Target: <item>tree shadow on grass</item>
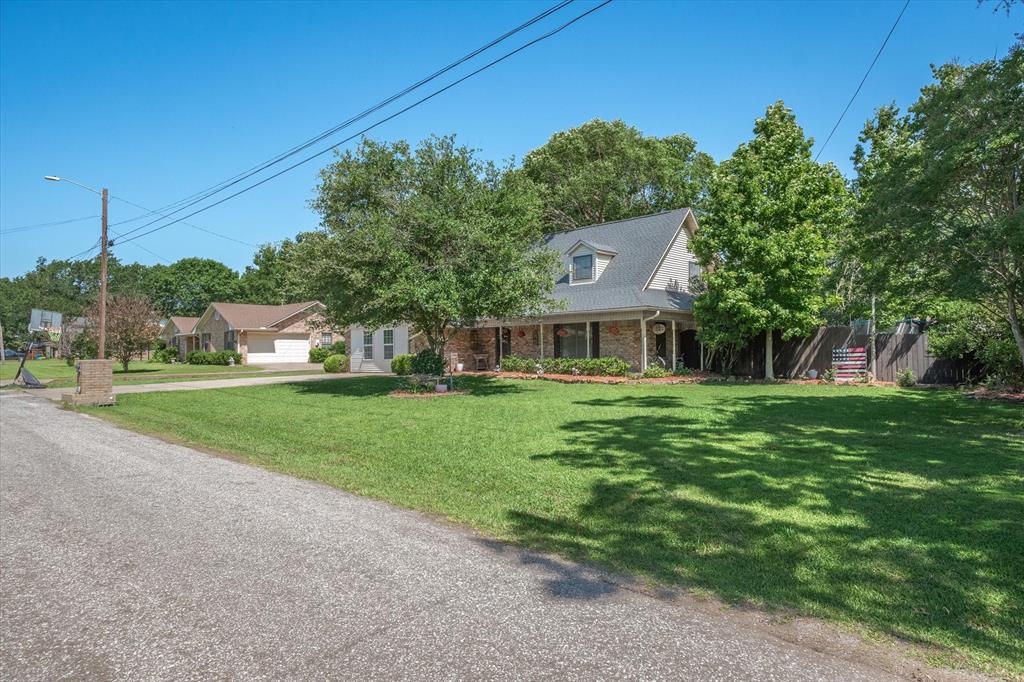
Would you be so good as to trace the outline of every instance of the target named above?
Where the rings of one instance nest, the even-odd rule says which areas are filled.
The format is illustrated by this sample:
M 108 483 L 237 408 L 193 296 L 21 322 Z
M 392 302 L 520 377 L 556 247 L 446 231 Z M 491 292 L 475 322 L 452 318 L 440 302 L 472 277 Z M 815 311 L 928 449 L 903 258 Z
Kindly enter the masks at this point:
M 646 396 L 579 401 L 594 408 L 594 418 L 564 424 L 567 447 L 533 457 L 596 474 L 586 501 L 567 515 L 543 516 L 527 511 L 509 512 L 516 540 L 527 545 L 666 583 L 704 588 L 731 602 L 786 608 L 843 621 L 857 622 L 904 639 L 969 652 L 1008 667 L 1024 661 L 1024 446 L 1014 430 L 1021 411 L 1010 406 L 981 407 L 951 396 L 851 395 L 730 397 L 689 410 L 681 397 Z
M 387 375 L 383 376 L 340 377 L 335 381 L 297 382 L 291 385 L 295 387 L 298 393 L 328 397 L 362 397 L 385 396 L 396 390 L 408 386 L 407 378 Z M 445 400 L 472 397 L 485 397 L 517 393 L 523 390 L 518 384 L 484 376 L 456 376 L 456 387 L 460 390 L 466 390 L 469 395 L 465 395 L 437 398 Z

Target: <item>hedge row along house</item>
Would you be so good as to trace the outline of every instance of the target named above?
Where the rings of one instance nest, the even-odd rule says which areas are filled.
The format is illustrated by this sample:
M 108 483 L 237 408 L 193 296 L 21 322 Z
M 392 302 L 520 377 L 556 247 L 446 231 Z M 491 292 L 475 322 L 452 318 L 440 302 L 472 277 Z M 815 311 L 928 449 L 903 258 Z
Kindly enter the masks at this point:
M 547 235 L 545 244 L 562 255 L 562 272 L 555 284 L 554 297 L 563 301 L 565 306 L 534 320 L 486 320 L 474 328 L 460 330 L 445 349 L 446 361 L 460 363 L 469 370 L 491 370 L 500 365 L 503 357 L 511 355 L 535 359 L 553 357 L 580 358 L 616 356 L 628 361 L 632 371 L 640 372 L 655 364 L 672 369 L 678 361 L 690 368 L 700 368 L 701 356 L 692 309 L 693 294 L 691 284 L 701 270 L 688 245 L 698 227 L 692 211 L 686 208 Z M 422 336 L 402 325 L 376 330 L 353 326 L 346 337 L 353 371 L 390 371 L 390 358 L 405 352 L 417 353 L 427 346 Z
M 327 326 L 322 316 L 323 305 L 317 301 L 280 305 L 261 305 L 212 302 L 200 317 L 171 317 L 164 325 L 161 336 L 169 345 L 177 348 L 179 360 L 184 361 L 188 352 L 193 350 L 210 351 L 233 350 L 241 354 L 243 364 L 306 363 L 312 347 L 331 344 L 341 338 L 341 333 Z

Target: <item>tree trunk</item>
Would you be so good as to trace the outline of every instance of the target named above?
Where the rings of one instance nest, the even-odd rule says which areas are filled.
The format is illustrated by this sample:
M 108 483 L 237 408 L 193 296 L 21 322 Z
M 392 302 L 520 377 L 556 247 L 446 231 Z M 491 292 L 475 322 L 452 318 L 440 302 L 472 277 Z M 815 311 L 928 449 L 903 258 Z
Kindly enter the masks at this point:
M 770 381 L 775 379 L 773 364 L 773 330 L 767 329 L 765 335 L 765 349 L 766 353 L 765 364 L 765 379 Z
M 1021 322 L 1018 315 L 1016 302 L 1012 288 L 1007 292 L 1008 314 L 1008 318 L 1013 335 L 1017 345 L 1022 365 L 1024 367 L 1024 331 L 1021 327 Z

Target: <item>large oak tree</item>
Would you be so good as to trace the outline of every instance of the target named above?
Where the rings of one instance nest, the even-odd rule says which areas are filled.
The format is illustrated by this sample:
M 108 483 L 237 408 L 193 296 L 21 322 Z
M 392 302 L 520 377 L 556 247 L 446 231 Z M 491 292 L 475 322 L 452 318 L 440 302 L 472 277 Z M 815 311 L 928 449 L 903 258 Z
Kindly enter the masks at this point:
M 526 177 L 477 159 L 471 149 L 456 144 L 453 136 L 431 137 L 413 148 L 404 140 L 390 144 L 366 140 L 356 150 L 343 152 L 335 163 L 322 170 L 318 195 L 311 205 L 321 214 L 323 231 L 307 235 L 297 247 L 303 275 L 325 305 L 329 319 L 341 326 L 357 324 L 371 328 L 409 322 L 424 336 L 430 349 L 439 353 L 457 330 L 487 318 L 517 318 L 537 314 L 554 303 L 551 298 L 557 255 L 542 246 L 541 204 Z
M 1019 40 L 1005 57 L 967 66 L 953 62 L 933 69 L 935 81 L 923 89 L 920 97 L 902 117 L 894 106 L 883 107 L 865 127 L 854 157 L 862 203 L 858 223 L 862 233 L 860 261 L 874 263 L 875 285 L 880 288 L 900 287 L 919 297 L 950 298 L 973 302 L 1004 321 L 1015 343 L 1020 366 L 1024 366 L 1024 166 L 1024 40 Z
M 543 200 L 545 226 L 552 231 L 565 230 L 598 223 L 629 218 L 682 207 L 701 208 L 714 165 L 713 159 L 707 154 L 697 151 L 695 141 L 684 133 L 662 137 L 646 136 L 639 130 L 619 120 L 609 121 L 595 119 L 575 128 L 557 133 L 542 146 L 530 152 L 524 159 L 522 172 L 538 186 Z

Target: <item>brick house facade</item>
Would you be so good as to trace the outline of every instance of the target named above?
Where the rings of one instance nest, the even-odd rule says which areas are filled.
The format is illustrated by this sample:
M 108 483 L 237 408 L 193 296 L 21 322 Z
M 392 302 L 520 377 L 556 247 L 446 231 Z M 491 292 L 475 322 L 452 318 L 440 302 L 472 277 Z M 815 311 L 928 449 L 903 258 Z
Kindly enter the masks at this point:
M 680 364 L 697 369 L 703 364 L 695 333 L 696 324 L 692 314 L 692 284 L 700 270 L 688 244 L 697 230 L 696 219 L 688 208 L 582 228 L 547 236 L 545 245 L 561 254 L 564 267 L 555 285 L 554 297 L 562 301 L 562 308 L 534 321 L 487 321 L 476 327 L 459 331 L 445 348 L 446 360 L 462 363 L 465 369 L 495 369 L 506 354 L 526 358 L 615 356 L 628 361 L 632 371 L 640 372 L 655 364 L 670 368 Z M 414 354 L 425 347 L 425 339 L 411 330 L 408 350 Z

